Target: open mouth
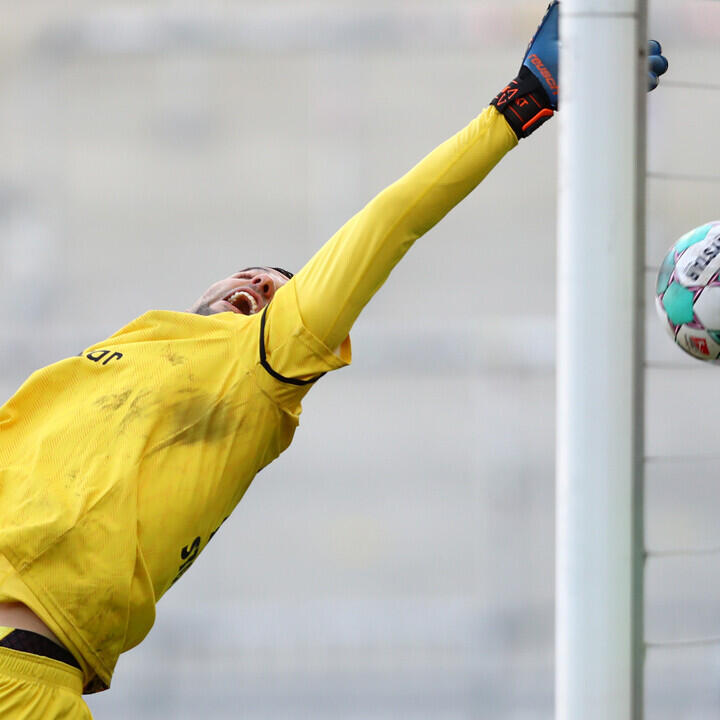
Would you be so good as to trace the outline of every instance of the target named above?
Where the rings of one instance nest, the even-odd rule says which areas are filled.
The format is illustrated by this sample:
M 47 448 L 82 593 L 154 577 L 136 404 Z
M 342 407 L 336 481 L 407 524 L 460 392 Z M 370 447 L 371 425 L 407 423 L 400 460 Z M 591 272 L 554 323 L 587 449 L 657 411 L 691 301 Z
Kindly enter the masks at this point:
M 232 305 L 236 310 L 238 312 L 245 315 L 251 315 L 257 312 L 259 308 L 258 300 L 249 292 L 245 290 L 238 290 L 223 299 Z

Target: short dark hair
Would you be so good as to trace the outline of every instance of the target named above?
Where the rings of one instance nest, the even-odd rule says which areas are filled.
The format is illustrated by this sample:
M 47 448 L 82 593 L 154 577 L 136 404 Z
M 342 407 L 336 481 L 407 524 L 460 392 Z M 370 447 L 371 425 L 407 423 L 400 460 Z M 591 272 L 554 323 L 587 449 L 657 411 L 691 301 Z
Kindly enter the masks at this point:
M 279 267 L 275 267 L 269 266 L 289 279 L 291 279 L 294 275 L 293 273 L 289 271 Z
M 295 275 L 289 271 L 279 267 L 267 266 L 252 266 L 238 272 L 244 272 L 252 270 L 260 270 L 269 268 L 275 270 L 289 279 L 290 279 Z

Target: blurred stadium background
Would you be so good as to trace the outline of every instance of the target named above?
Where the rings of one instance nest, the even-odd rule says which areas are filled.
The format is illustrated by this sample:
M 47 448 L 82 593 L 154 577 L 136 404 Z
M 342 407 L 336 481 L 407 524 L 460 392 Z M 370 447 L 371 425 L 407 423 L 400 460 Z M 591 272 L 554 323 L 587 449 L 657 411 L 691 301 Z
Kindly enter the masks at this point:
M 155 629 L 141 646 L 121 658 L 111 691 L 88 698 L 96 718 L 480 718 L 536 720 L 553 714 L 555 161 L 557 126 L 550 125 L 506 159 L 479 190 L 415 247 L 355 326 L 353 366 L 323 380 L 309 395 L 294 446 L 261 474 L 197 564 L 159 604 Z M 345 220 L 434 146 L 468 122 L 515 73 L 523 49 L 545 5 L 538 0 L 384 0 L 276 0 L 224 2 L 0 1 L 0 398 L 6 399 L 30 372 L 99 340 L 148 308 L 184 309 L 210 282 L 246 264 L 269 263 L 297 269 Z M 665 250 L 683 231 L 719 218 L 717 42 L 720 35 L 720 3 L 709 0 L 658 0 L 650 5 L 650 32 L 661 40 L 672 64 L 665 87 L 649 98 L 647 422 L 646 716 L 648 720 L 717 718 L 720 708 L 720 582 L 720 554 L 692 552 L 719 546 L 716 434 L 712 418 L 720 400 L 720 374 L 684 358 L 664 337 L 651 307 L 655 270 Z

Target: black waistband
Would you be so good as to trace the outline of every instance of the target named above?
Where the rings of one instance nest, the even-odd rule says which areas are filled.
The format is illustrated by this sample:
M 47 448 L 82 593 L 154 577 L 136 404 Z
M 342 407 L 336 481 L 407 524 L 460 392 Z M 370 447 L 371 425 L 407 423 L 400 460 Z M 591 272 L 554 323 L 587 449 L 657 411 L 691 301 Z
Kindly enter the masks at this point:
M 46 657 L 63 662 L 76 668 L 81 669 L 79 664 L 73 655 L 64 648 L 43 635 L 27 630 L 15 629 L 0 640 L 0 647 L 4 647 L 10 649 Z

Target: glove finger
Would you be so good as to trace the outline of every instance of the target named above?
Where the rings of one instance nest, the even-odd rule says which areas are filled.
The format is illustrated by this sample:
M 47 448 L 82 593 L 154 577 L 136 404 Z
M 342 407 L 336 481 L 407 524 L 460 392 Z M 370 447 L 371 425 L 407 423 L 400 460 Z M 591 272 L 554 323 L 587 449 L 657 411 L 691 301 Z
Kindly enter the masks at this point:
M 650 92 L 657 87 L 659 83 L 659 79 L 657 75 L 653 72 L 648 72 L 648 92 Z
M 648 44 L 648 55 L 662 55 L 662 48 L 659 42 L 655 40 L 650 40 Z
M 527 67 L 537 78 L 551 101 L 551 105 L 553 109 L 557 108 L 559 65 L 558 66 L 559 16 L 559 0 L 554 0 L 548 5 L 548 9 L 539 26 L 531 40 L 523 59 L 523 66 Z
M 651 55 L 649 58 L 649 65 L 650 71 L 657 75 L 661 75 L 665 73 L 669 66 L 667 59 L 662 55 Z

